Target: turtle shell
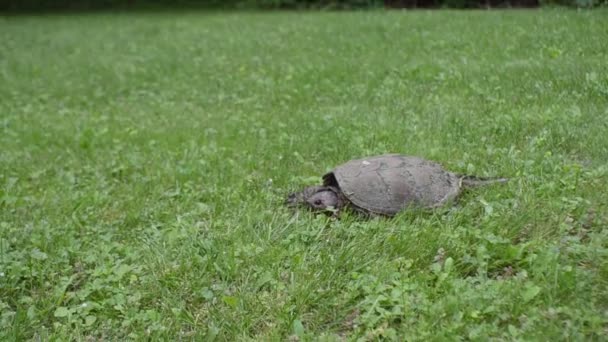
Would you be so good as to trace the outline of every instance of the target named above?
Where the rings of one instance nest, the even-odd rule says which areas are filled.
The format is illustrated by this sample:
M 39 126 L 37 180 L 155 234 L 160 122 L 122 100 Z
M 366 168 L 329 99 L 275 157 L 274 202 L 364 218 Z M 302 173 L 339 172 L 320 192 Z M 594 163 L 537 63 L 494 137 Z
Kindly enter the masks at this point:
M 352 160 L 337 167 L 331 172 L 323 176 L 325 185 L 337 186 L 348 200 L 359 209 L 371 213 L 391 216 L 408 207 L 419 207 L 426 208 L 439 206 L 458 195 L 461 188 L 461 180 L 459 176 L 444 169 L 440 164 L 420 158 L 395 154 L 384 155 Z

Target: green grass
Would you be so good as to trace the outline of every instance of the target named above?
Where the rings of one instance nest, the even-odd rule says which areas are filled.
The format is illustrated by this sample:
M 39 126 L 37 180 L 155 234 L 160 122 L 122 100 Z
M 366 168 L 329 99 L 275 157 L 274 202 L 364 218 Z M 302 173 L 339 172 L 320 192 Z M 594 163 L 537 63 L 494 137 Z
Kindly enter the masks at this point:
M 0 17 L 0 340 L 122 340 L 126 339 L 201 340 L 373 340 L 382 337 L 412 340 L 603 340 L 608 333 L 608 188 L 608 11 L 445 11 L 321 13 L 159 13 Z M 478 175 L 512 177 L 511 183 L 466 192 L 456 205 L 427 213 L 406 212 L 393 219 L 360 220 L 348 215 L 339 222 L 304 212 L 294 214 L 280 204 L 288 192 L 320 181 L 319 176 L 347 159 L 388 152 L 416 155 L 441 162 L 450 170 Z

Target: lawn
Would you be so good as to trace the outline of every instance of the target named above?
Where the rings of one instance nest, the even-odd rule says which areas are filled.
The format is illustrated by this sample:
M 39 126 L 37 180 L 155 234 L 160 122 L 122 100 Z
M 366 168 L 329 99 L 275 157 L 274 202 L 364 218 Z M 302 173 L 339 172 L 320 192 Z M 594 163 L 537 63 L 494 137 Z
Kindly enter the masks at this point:
M 554 10 L 287 13 L 283 12 L 78 14 L 0 17 L 0 340 L 283 340 L 457 340 L 604 340 L 608 329 L 608 11 Z M 415 155 L 438 161 L 452 171 L 477 175 L 511 177 L 510 183 L 465 192 L 456 204 L 431 211 L 406 212 L 392 219 L 363 220 L 347 213 L 341 220 L 286 209 L 281 203 L 289 191 L 320 182 L 320 175 L 348 159 L 390 152 Z

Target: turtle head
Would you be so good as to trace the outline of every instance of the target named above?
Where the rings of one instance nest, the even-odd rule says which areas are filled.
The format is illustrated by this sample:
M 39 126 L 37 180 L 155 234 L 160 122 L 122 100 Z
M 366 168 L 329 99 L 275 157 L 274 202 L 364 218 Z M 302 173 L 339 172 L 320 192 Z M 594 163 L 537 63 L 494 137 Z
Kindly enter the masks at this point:
M 337 189 L 330 186 L 312 186 L 304 189 L 302 191 L 290 194 L 286 200 L 286 204 L 291 207 L 302 205 L 309 208 L 314 211 L 321 211 L 331 209 L 340 209 L 342 202 Z
M 316 210 L 338 209 L 340 203 L 340 199 L 338 195 L 334 190 L 330 188 L 326 188 L 318 191 L 313 194 L 306 199 L 307 205 L 313 210 L 318 211 Z

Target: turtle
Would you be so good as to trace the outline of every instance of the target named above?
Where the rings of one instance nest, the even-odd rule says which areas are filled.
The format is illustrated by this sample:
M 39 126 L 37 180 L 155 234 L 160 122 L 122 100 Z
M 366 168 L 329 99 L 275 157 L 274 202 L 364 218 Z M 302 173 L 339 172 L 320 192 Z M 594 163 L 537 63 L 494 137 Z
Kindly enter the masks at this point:
M 484 178 L 460 174 L 448 171 L 438 163 L 415 156 L 396 154 L 382 154 L 348 161 L 322 176 L 323 184 L 306 187 L 300 191 L 289 194 L 285 202 L 290 207 L 304 206 L 313 211 L 326 211 L 337 217 L 344 208 L 353 208 L 356 212 L 371 216 L 386 216 L 391 217 L 408 208 L 436 208 L 444 205 L 457 197 L 464 188 L 507 182 L 508 178 Z

